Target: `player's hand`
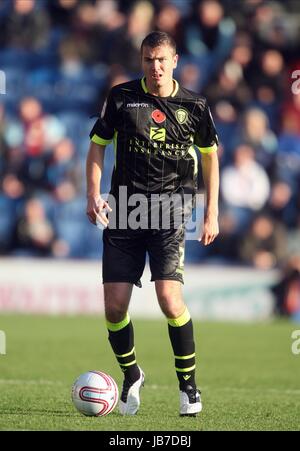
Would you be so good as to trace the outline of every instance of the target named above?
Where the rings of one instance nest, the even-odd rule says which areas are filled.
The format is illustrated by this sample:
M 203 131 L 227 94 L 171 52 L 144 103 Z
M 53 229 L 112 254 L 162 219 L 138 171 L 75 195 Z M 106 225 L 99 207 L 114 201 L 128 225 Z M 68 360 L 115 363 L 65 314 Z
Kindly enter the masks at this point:
M 198 240 L 200 241 L 206 246 L 212 243 L 219 233 L 218 217 L 215 215 L 207 215 L 204 221 L 203 230 L 202 234 Z
M 107 211 L 111 212 L 112 210 L 108 204 L 107 202 L 102 199 L 100 195 L 96 196 L 89 196 L 87 202 L 87 208 L 86 213 L 90 222 L 95 225 L 98 223 L 102 224 L 102 225 L 106 228 L 109 223 L 106 213 Z

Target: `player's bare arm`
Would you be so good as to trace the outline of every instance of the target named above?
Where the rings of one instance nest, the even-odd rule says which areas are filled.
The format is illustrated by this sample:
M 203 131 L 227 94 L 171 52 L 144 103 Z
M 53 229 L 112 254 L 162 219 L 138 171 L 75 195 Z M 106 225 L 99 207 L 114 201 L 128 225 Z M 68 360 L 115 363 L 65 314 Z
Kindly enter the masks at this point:
M 201 154 L 201 161 L 203 177 L 206 190 L 206 204 L 204 222 L 202 234 L 200 240 L 204 245 L 208 245 L 212 243 L 219 233 L 218 216 L 218 208 L 219 186 L 219 165 L 217 152 L 211 152 L 213 153 Z
M 105 146 L 91 142 L 87 158 L 86 165 L 87 193 L 87 206 L 86 213 L 91 223 L 96 224 L 96 219 L 106 228 L 109 222 L 105 214 L 105 209 L 112 211 L 107 202 L 102 199 L 100 192 L 100 187 L 101 179 L 104 163 Z

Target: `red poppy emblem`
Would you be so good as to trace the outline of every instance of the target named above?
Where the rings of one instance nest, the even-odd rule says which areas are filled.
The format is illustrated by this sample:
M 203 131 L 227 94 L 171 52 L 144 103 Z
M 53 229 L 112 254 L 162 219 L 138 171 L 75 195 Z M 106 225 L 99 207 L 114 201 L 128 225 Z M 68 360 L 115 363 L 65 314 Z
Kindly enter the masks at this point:
M 153 111 L 151 115 L 152 118 L 155 122 L 160 124 L 166 120 L 166 115 L 161 111 L 157 109 Z

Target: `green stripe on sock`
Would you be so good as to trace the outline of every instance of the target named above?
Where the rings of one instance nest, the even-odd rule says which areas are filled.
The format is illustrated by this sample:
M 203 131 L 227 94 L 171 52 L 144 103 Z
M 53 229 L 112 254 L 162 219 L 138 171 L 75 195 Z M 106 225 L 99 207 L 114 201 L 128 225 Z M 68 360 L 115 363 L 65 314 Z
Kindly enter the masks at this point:
M 177 370 L 175 371 L 182 372 L 189 372 L 195 369 L 196 367 L 196 365 L 191 366 L 193 367 L 185 368 L 176 368 L 178 367 L 174 368 Z
M 117 323 L 112 323 L 106 320 L 106 324 L 107 328 L 109 331 L 116 332 L 124 328 L 128 325 L 130 321 L 130 317 L 128 313 L 127 313 L 125 317 L 121 322 Z
M 129 352 L 125 354 L 121 355 L 116 354 L 115 353 L 116 357 L 123 358 L 127 357 L 133 354 L 134 354 L 135 350 L 134 346 L 133 349 Z
M 175 356 L 175 359 L 183 360 L 187 360 L 191 358 L 195 357 L 195 353 L 192 354 L 184 356 L 176 356 L 175 354 L 174 358 Z
M 136 360 L 133 361 L 129 363 L 124 364 L 120 363 L 118 364 L 121 366 L 128 367 L 136 363 Z
M 187 308 L 185 308 L 184 312 L 179 317 L 175 318 L 168 318 L 168 324 L 173 327 L 180 327 L 186 324 L 190 319 L 191 318 L 189 312 Z

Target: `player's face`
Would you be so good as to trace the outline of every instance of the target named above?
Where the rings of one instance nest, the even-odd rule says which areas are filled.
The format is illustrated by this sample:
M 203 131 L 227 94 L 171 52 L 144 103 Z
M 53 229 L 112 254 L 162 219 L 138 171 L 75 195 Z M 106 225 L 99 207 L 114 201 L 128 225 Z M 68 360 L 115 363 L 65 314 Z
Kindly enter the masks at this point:
M 172 82 L 173 76 L 173 70 L 177 67 L 178 55 L 174 54 L 174 50 L 168 45 L 163 45 L 155 48 L 147 47 L 143 47 L 142 58 L 142 68 L 144 73 L 146 77 L 147 83 L 155 88 L 160 88 Z

